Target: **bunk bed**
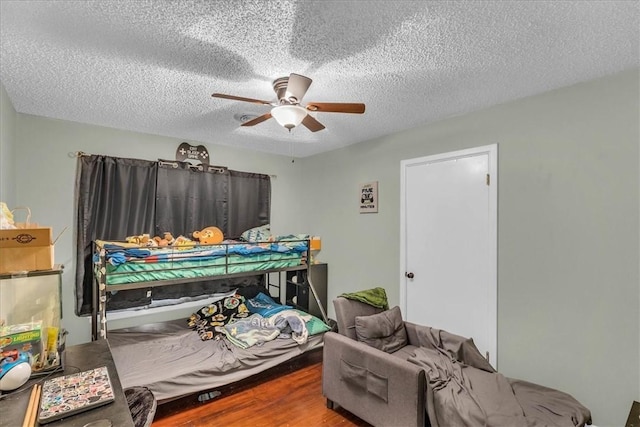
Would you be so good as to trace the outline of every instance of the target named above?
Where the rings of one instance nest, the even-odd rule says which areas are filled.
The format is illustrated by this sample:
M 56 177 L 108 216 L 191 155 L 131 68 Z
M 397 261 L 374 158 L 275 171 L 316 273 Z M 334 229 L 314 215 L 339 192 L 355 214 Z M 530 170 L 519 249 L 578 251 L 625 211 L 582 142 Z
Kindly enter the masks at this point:
M 316 350 L 318 354 L 323 344 L 323 333 L 330 328 L 326 312 L 311 281 L 310 273 L 310 242 L 307 236 L 283 236 L 264 242 L 227 241 L 214 245 L 193 245 L 186 247 L 145 247 L 118 242 L 94 241 L 94 284 L 92 320 L 92 339 L 108 339 L 124 387 L 144 386 L 150 389 L 160 403 L 211 390 L 237 382 Z M 296 272 L 300 286 L 308 286 L 309 293 L 315 298 L 322 315 L 321 319 L 299 311 L 300 307 L 280 304 L 272 300 L 279 312 L 304 317 L 308 335 L 302 340 L 277 338 L 244 347 L 230 341 L 230 336 L 216 335 L 214 339 L 204 339 L 189 326 L 187 318 L 114 330 L 107 330 L 107 297 L 109 292 L 136 289 L 153 288 L 178 284 L 261 275 L 265 276 L 264 293 L 269 296 L 273 287 L 277 288 L 276 300 L 280 298 L 280 277 L 287 272 Z M 273 284 L 268 277 L 277 272 L 278 282 Z

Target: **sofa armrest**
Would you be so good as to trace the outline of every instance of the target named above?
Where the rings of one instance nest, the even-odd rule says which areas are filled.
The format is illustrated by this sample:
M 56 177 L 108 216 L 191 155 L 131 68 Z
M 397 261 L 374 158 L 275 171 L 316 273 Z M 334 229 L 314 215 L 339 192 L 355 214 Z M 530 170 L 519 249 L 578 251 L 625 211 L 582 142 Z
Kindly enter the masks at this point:
M 425 423 L 425 375 L 423 369 L 418 366 L 357 341 L 334 332 L 325 332 L 324 337 L 322 385 L 324 396 L 371 424 L 387 426 L 395 425 L 424 427 Z

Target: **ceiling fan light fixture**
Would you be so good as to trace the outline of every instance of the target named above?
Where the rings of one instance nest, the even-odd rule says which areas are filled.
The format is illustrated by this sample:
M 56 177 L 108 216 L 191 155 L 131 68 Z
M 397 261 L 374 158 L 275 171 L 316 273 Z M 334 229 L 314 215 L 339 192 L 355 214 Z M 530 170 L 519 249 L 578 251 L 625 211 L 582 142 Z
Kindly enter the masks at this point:
M 282 126 L 286 128 L 290 131 L 301 123 L 307 115 L 307 111 L 303 108 L 297 105 L 282 105 L 274 107 L 271 111 L 271 116 Z

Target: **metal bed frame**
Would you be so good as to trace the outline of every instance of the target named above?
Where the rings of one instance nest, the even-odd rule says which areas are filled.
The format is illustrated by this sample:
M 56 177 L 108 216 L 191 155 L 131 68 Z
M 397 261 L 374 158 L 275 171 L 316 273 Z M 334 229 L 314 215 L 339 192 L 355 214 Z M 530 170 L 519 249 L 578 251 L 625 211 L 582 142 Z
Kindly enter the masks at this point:
M 106 269 L 108 249 L 103 248 L 99 249 L 97 243 L 93 243 L 94 252 L 99 254 L 99 260 L 93 268 L 92 305 L 91 328 L 92 340 L 107 339 L 107 292 L 116 291 L 159 287 L 171 285 L 229 278 L 265 275 L 265 288 L 277 287 L 280 297 L 281 287 L 280 282 L 276 285 L 270 283 L 267 276 L 271 273 L 278 273 L 290 271 L 303 271 L 305 279 L 304 283 L 308 286 L 320 310 L 324 323 L 330 324 L 324 307 L 318 296 L 310 276 L 311 244 L 310 239 L 304 239 L 307 246 L 306 255 L 301 258 L 300 265 L 278 268 L 263 269 L 237 273 L 228 273 L 230 265 L 238 265 L 238 263 L 229 263 L 229 257 L 225 255 L 225 262 L 224 266 L 225 274 L 208 275 L 200 277 L 148 281 L 122 284 L 113 284 L 107 285 L 107 278 L 108 274 Z M 243 264 L 259 263 L 263 261 L 247 261 Z M 228 246 L 235 244 L 230 242 L 225 250 L 228 256 Z

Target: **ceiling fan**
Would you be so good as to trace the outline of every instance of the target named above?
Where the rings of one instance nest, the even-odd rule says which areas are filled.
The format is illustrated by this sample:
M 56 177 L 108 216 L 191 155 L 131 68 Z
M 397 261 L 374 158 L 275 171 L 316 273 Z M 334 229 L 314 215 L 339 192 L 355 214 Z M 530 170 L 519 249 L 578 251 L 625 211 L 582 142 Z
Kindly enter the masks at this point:
M 289 130 L 301 124 L 314 133 L 326 127 L 307 112 L 329 112 L 362 114 L 365 110 L 365 105 L 361 103 L 338 103 L 308 102 L 305 107 L 299 104 L 311 84 L 312 79 L 292 72 L 288 77 L 277 78 L 273 83 L 273 88 L 277 96 L 277 101 L 268 101 L 216 93 L 212 94 L 213 97 L 228 99 L 273 106 L 271 111 L 243 123 L 242 126 L 253 126 L 273 117 L 279 124 Z

